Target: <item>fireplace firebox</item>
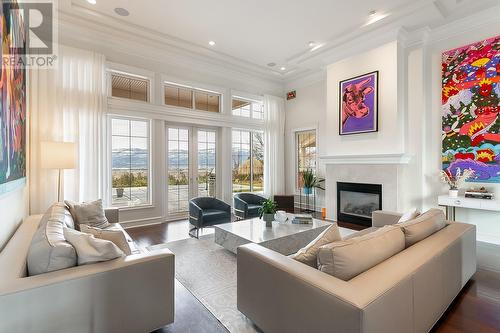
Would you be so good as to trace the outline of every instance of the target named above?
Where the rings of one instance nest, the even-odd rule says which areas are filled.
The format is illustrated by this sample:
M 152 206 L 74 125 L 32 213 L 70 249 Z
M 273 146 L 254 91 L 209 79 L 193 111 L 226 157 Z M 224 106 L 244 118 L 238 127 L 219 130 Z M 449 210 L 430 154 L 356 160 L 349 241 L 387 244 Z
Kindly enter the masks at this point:
M 349 183 L 343 182 L 337 182 L 337 215 L 338 221 L 347 222 L 369 227 L 372 226 L 372 218 L 371 216 L 373 211 L 382 209 L 382 185 L 378 184 Z

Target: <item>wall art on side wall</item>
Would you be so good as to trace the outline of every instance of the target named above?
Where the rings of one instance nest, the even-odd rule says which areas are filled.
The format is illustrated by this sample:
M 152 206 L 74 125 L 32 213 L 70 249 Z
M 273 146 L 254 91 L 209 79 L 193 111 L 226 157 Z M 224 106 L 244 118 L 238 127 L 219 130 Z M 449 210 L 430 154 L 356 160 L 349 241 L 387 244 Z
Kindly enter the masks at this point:
M 0 194 L 7 192 L 25 183 L 26 169 L 26 72 L 24 67 L 19 65 L 5 66 L 4 58 L 10 59 L 24 56 L 26 43 L 23 21 L 20 10 L 15 10 L 16 4 L 10 3 L 3 4 L 0 8 L 0 28 L 2 45 L 1 52 L 2 58 L 0 76 Z M 13 45 L 18 47 L 10 47 Z
M 378 71 L 374 71 L 363 75 L 341 81 L 339 84 L 339 134 L 342 135 L 374 132 L 378 131 Z
M 462 170 L 470 168 L 475 171 L 475 177 L 468 181 L 496 183 L 500 183 L 500 40 L 498 36 L 442 53 L 442 169 L 454 175 L 458 169 Z

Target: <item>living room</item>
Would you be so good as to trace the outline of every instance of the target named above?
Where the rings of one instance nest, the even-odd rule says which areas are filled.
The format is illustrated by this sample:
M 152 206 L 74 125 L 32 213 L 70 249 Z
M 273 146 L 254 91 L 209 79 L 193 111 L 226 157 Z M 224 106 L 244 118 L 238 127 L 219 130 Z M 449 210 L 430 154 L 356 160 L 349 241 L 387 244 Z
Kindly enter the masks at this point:
M 295 1 L 200 1 L 46 0 L 34 2 L 2 1 L 2 107 L 0 111 L 0 332 L 484 332 L 500 332 L 497 314 L 500 309 L 500 116 L 500 5 L 495 0 L 373 0 L 355 3 L 318 0 L 306 3 Z

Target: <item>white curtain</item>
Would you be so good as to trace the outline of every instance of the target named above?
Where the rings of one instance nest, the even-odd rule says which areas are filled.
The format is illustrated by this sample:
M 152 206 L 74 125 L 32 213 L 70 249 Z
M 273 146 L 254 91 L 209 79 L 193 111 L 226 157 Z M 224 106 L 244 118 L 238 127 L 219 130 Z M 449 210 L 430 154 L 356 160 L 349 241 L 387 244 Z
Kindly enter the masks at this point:
M 57 68 L 51 69 L 30 70 L 28 99 L 29 103 L 30 149 L 29 174 L 30 198 L 30 214 L 43 213 L 57 198 L 57 170 L 49 170 L 40 168 L 40 141 L 56 141 L 75 142 L 77 149 L 77 169 L 63 171 L 63 197 L 70 200 L 83 201 L 102 198 L 106 167 L 103 158 L 105 143 L 105 112 L 106 104 L 105 59 L 103 55 L 78 49 L 60 46 L 59 51 Z
M 264 98 L 265 121 L 264 160 L 264 191 L 266 195 L 271 196 L 277 194 L 285 194 L 284 146 L 285 122 L 284 99 L 275 96 L 265 95 Z

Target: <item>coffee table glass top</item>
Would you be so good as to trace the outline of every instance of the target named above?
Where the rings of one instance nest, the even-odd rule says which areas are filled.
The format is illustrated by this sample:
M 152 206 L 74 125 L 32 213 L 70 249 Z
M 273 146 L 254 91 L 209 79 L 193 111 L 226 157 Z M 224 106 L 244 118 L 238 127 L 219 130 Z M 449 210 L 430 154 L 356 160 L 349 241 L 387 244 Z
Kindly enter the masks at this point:
M 305 231 L 331 225 L 331 222 L 313 219 L 312 224 L 293 224 L 290 222 L 280 222 L 274 221 L 273 226 L 268 228 L 263 220 L 256 218 L 245 220 L 230 223 L 215 225 L 214 227 L 246 239 L 251 242 L 256 243 L 260 243 L 271 240 L 288 236 Z

